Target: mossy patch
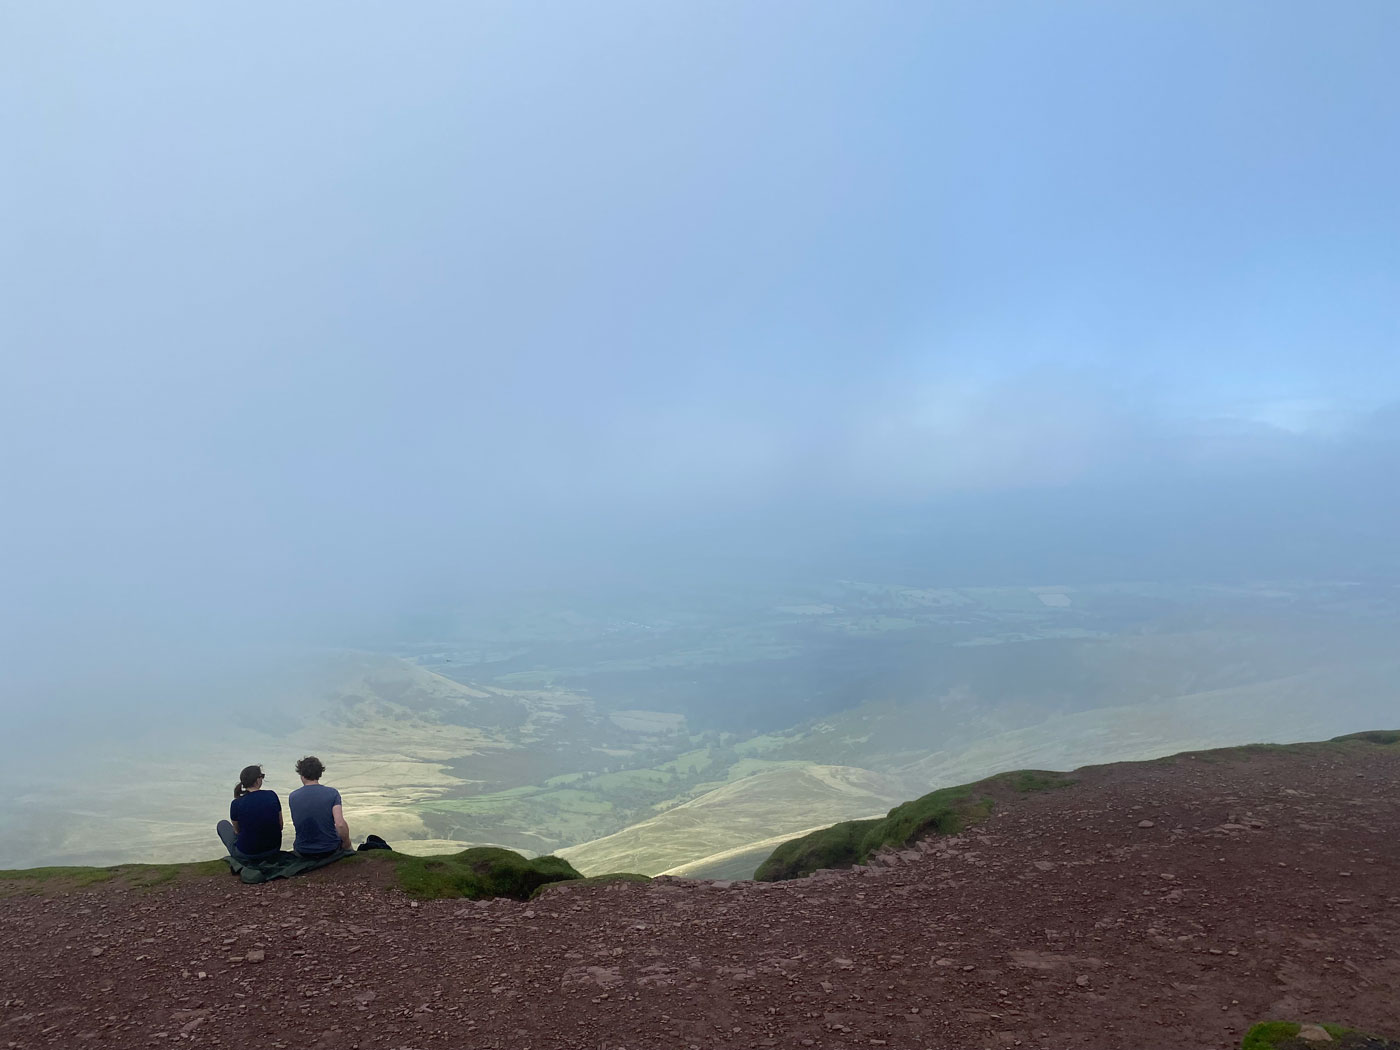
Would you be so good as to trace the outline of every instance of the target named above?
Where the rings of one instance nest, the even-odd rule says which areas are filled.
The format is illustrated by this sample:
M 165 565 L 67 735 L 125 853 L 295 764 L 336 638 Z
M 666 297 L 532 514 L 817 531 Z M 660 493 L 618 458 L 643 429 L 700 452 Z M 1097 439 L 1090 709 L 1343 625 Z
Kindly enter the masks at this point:
M 975 783 L 941 789 L 894 808 L 883 818 L 843 822 L 780 845 L 759 867 L 754 876 L 757 881 L 777 881 L 805 876 L 819 869 L 847 867 L 862 862 L 883 847 L 899 848 L 930 835 L 952 835 L 989 817 L 998 799 L 1069 786 L 1076 781 L 1067 774 L 1037 770 L 1022 770 L 997 775 Z
M 182 877 L 198 877 L 226 874 L 228 869 L 222 860 L 199 862 L 160 864 L 126 864 L 107 867 L 61 866 L 0 870 L 0 897 L 25 894 L 58 895 L 108 883 L 128 888 L 145 889 L 170 883 Z
M 1259 1023 L 1250 1028 L 1242 1041 L 1241 1050 L 1273 1050 L 1279 1043 L 1295 1038 L 1302 1027 L 1298 1023 L 1279 1021 Z
M 511 850 L 495 847 L 473 847 L 455 854 L 423 857 L 389 853 L 395 866 L 399 884 L 408 895 L 419 899 L 464 898 L 475 899 L 505 897 L 525 901 L 541 887 L 550 883 L 582 879 L 581 875 L 565 860 L 551 855 L 529 859 Z
M 1369 1034 L 1343 1025 L 1324 1023 L 1319 1026 L 1333 1038 L 1331 1043 L 1320 1043 L 1297 1038 L 1302 1026 L 1298 1023 L 1285 1021 L 1270 1021 L 1253 1025 L 1245 1035 L 1240 1050 L 1314 1050 L 1321 1045 L 1338 1050 L 1400 1050 L 1400 1042 Z

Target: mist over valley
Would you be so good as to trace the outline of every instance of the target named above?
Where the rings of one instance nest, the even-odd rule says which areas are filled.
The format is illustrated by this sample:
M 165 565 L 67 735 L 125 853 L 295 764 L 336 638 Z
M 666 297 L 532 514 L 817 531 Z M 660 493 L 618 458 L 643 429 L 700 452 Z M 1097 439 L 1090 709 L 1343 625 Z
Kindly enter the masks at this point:
M 535 592 L 479 607 L 414 614 L 371 645 L 283 654 L 214 711 L 192 705 L 161 723 L 33 728 L 4 774 L 3 866 L 200 859 L 211 854 L 212 828 L 239 767 L 260 761 L 272 788 L 284 794 L 297 784 L 291 766 L 305 752 L 324 759 L 358 838 L 376 832 L 402 851 L 430 854 L 495 843 L 533 855 L 559 853 L 586 874 L 618 870 L 745 877 L 784 839 L 836 821 L 878 815 L 905 799 L 1008 769 L 1061 768 L 1251 742 L 1319 739 L 1381 724 L 1393 714 L 1399 661 L 1390 644 L 1400 620 L 1396 588 L 1358 583 L 1176 584 L 1119 583 L 980 587 L 934 587 L 842 580 L 799 586 L 749 577 L 741 583 L 642 588 L 623 594 Z

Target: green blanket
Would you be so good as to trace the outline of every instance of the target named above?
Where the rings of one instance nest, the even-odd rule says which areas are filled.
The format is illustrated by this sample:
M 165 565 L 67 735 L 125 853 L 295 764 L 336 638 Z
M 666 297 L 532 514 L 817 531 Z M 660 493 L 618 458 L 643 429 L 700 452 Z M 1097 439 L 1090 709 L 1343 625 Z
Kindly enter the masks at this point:
M 289 878 L 328 865 L 345 857 L 353 855 L 353 851 L 341 851 L 321 858 L 303 858 L 292 852 L 281 851 L 275 855 L 255 860 L 245 860 L 229 855 L 224 858 L 233 873 L 238 875 L 244 883 L 255 884 L 281 878 Z

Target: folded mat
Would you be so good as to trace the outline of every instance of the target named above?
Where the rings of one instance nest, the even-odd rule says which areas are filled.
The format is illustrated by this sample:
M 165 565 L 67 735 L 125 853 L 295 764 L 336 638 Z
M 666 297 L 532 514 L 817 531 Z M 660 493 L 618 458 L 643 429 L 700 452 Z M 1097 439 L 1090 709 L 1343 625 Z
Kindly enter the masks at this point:
M 325 866 L 345 857 L 354 855 L 352 851 L 340 851 L 323 857 L 313 858 L 304 858 L 292 852 L 280 851 L 274 855 L 256 859 L 242 859 L 229 855 L 224 858 L 233 873 L 237 874 L 244 883 L 255 884 L 279 878 L 289 878 Z

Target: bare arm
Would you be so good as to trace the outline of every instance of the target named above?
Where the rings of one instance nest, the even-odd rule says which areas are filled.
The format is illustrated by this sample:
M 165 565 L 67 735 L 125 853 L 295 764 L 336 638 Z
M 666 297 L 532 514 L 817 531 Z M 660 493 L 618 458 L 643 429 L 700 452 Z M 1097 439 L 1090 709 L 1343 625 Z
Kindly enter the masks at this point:
M 336 830 L 340 836 L 342 848 L 346 850 L 352 849 L 349 827 L 344 817 L 342 806 L 338 804 L 332 807 L 333 822 Z

